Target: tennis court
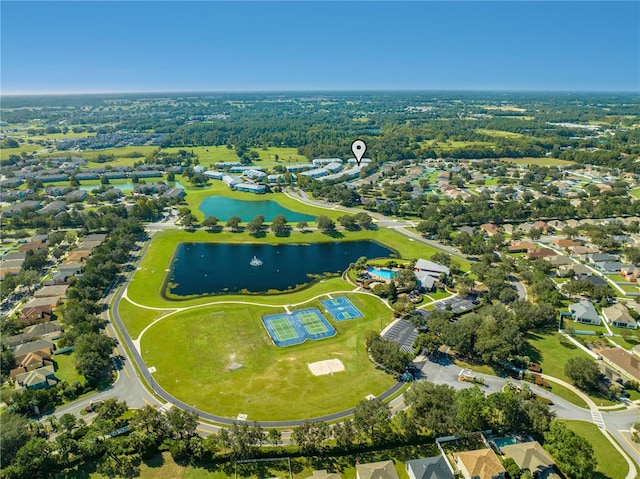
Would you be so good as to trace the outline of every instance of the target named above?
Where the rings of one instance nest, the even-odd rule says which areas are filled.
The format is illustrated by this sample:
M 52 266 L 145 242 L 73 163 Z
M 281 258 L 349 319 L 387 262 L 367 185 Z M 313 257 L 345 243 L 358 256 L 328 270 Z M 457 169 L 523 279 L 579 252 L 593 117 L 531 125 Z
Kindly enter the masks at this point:
M 307 331 L 311 334 L 317 334 L 326 332 L 328 329 L 327 327 L 318 316 L 317 312 L 313 311 L 296 312 L 296 316 L 300 319 L 300 321 Z
M 350 301 L 347 297 L 338 297 L 325 300 L 321 300 L 321 304 L 325 307 L 328 313 L 337 321 L 348 320 L 363 317 L 363 315 Z
M 290 314 L 281 313 L 262 317 L 262 321 L 264 326 L 275 345 L 283 347 L 303 343 L 306 339 L 316 340 L 321 339 L 335 335 L 336 331 L 318 309 L 314 308 L 310 308 L 304 310 L 294 311 Z

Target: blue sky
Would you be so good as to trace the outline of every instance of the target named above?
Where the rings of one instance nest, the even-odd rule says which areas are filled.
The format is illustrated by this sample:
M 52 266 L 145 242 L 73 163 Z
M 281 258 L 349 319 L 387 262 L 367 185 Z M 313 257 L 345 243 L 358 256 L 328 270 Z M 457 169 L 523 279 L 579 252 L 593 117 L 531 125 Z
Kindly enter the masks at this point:
M 366 2 L 79 2 L 1 1 L 0 91 L 4 94 L 27 93 L 159 91 L 358 90 L 380 89 L 401 90 L 539 90 L 640 91 L 640 2 Z

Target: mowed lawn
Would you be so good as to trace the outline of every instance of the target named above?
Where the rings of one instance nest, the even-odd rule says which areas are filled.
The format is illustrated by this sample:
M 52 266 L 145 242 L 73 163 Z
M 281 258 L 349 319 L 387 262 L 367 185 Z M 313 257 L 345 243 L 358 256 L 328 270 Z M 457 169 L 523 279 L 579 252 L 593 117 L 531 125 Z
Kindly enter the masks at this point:
M 189 404 L 210 412 L 228 417 L 235 417 L 241 413 L 248 414 L 248 420 L 274 420 L 311 418 L 350 408 L 370 394 L 379 395 L 395 383 L 391 376 L 377 369 L 369 360 L 364 343 L 366 331 L 378 331 L 392 320 L 392 313 L 378 298 L 362 294 L 349 294 L 349 298 L 357 308 L 364 313 L 364 318 L 347 321 L 335 322 L 326 315 L 338 333 L 334 337 L 283 348 L 274 345 L 261 322 L 262 315 L 284 312 L 284 308 L 273 308 L 239 304 L 224 304 L 192 309 L 174 314 L 158 322 L 145 333 L 141 340 L 142 355 L 147 365 L 158 369 L 153 375 L 160 385 L 173 395 Z M 321 376 L 312 376 L 307 364 L 328 359 L 339 359 L 345 365 L 345 371 Z M 240 369 L 228 370 L 233 363 L 242 364 Z
M 629 469 L 627 463 L 621 455 L 599 430 L 595 424 L 582 421 L 563 420 L 567 427 L 590 442 L 593 447 L 597 461 L 597 465 L 595 479 L 624 479 Z
M 574 163 L 569 161 L 560 159 L 547 157 L 543 158 L 526 157 L 524 158 L 501 158 L 498 160 L 509 162 L 509 163 L 530 165 L 547 166 L 572 165 Z
M 526 353 L 534 362 L 538 362 L 541 365 L 543 373 L 565 381 L 570 384 L 574 384 L 565 374 L 565 365 L 570 358 L 577 357 L 585 357 L 590 358 L 589 355 L 565 339 L 558 333 L 541 334 L 537 333 L 530 333 L 528 337 L 531 347 Z M 587 395 L 599 406 L 609 406 L 619 404 L 602 397 L 596 396 L 583 391 Z M 570 401 L 569 397 L 561 393 L 560 396 Z
M 124 324 L 130 336 L 134 339 L 136 339 L 145 327 L 150 324 L 155 320 L 168 314 L 174 310 L 159 310 L 142 308 L 135 305 L 123 297 L 119 304 L 119 311 L 120 317 Z

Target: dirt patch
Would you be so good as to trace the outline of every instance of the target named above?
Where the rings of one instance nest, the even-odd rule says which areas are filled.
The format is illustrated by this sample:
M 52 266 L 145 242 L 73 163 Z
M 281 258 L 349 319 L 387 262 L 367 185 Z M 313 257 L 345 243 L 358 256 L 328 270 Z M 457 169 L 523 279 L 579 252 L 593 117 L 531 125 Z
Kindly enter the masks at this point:
M 345 370 L 344 364 L 338 359 L 329 359 L 331 360 L 326 360 L 312 363 L 308 364 L 308 368 L 314 376 L 324 375 L 328 374 L 332 374 L 335 372 L 340 372 Z

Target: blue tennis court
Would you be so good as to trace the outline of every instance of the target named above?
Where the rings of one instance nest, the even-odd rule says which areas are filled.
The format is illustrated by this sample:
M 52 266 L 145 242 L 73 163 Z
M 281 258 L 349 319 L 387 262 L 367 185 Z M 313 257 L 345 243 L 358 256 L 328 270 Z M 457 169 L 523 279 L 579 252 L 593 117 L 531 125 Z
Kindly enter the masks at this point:
M 334 298 L 325 300 L 321 300 L 321 304 L 325 307 L 328 313 L 337 321 L 343 321 L 363 317 L 363 314 L 352 304 L 348 298 L 343 297 Z
M 304 309 L 305 310 L 294 311 L 290 314 L 282 313 L 262 317 L 262 322 L 275 345 L 283 347 L 303 343 L 306 339 L 316 340 L 334 336 L 336 331 L 318 309 L 314 308 Z

